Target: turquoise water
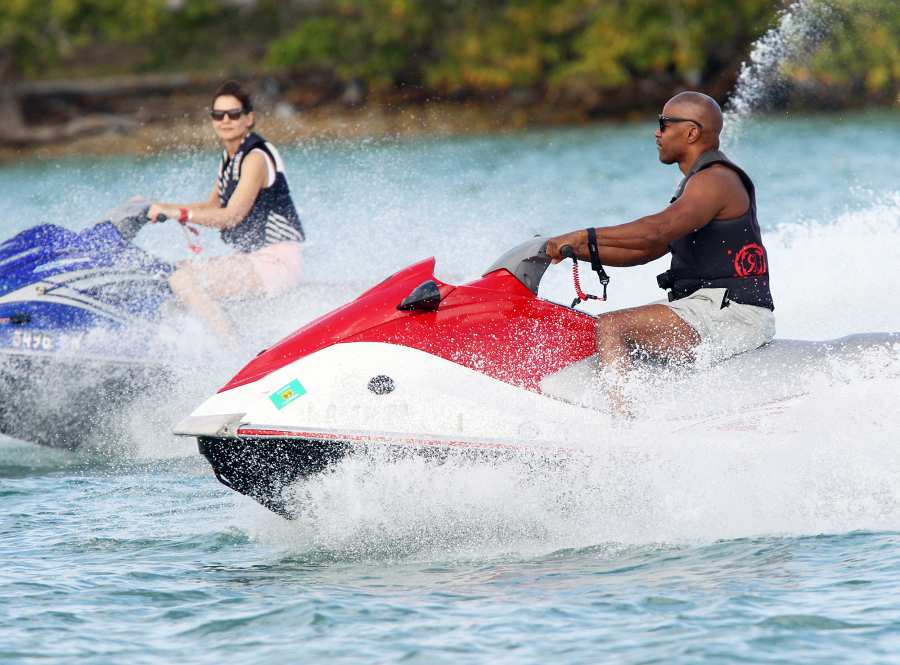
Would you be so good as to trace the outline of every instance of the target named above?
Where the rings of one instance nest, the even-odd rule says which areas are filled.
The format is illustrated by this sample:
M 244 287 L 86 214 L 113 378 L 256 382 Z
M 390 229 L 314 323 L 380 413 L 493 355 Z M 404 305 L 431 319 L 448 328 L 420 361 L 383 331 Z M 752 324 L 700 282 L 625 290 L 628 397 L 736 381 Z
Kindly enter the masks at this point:
M 833 368 L 795 423 L 774 423 L 763 432 L 720 431 L 678 437 L 661 421 L 651 440 L 622 441 L 643 454 L 601 460 L 585 469 L 554 469 L 536 477 L 513 464 L 431 467 L 420 461 L 353 461 L 302 488 L 309 511 L 298 522 L 287 522 L 218 484 L 189 442 L 169 436 L 170 424 L 209 394 L 258 348 L 412 261 L 435 254 L 439 276 L 452 280 L 474 277 L 506 248 L 530 236 L 628 220 L 663 207 L 679 178 L 674 168 L 658 164 L 650 122 L 490 137 L 282 146 L 292 184 L 312 240 L 305 267 L 309 286 L 292 307 L 254 309 L 255 336 L 242 359 L 226 357 L 212 341 L 200 342 L 219 362 L 191 372 L 166 400 L 134 411 L 129 433 L 137 444 L 66 453 L 0 440 L 0 662 L 425 662 L 889 662 L 900 660 L 900 447 L 899 366 L 891 359 Z M 900 331 L 900 123 L 896 114 L 765 119 L 747 125 L 729 152 L 756 178 L 772 269 L 779 336 L 822 340 L 858 332 Z M 40 220 L 82 227 L 134 192 L 170 201 L 204 197 L 211 187 L 216 155 L 210 152 L 140 158 L 31 161 L 0 170 L 3 238 Z M 658 298 L 655 265 L 612 272 L 612 306 L 630 306 Z M 138 242 L 172 261 L 189 257 L 177 227 L 146 229 Z M 203 237 L 207 254 L 222 251 L 213 234 Z

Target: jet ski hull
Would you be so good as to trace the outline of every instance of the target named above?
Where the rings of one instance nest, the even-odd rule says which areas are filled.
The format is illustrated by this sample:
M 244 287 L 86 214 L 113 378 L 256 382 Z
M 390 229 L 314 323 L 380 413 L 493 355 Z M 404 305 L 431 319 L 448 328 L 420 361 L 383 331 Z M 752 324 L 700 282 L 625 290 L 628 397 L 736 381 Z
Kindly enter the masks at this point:
M 371 455 L 380 460 L 393 460 L 414 456 L 439 464 L 453 458 L 471 463 L 495 462 L 515 458 L 521 461 L 539 459 L 543 462 L 551 459 L 557 462 L 570 456 L 572 451 L 560 448 L 552 450 L 545 448 L 535 451 L 507 444 L 473 441 L 457 441 L 446 439 L 419 439 L 394 435 L 386 436 L 373 433 L 334 434 L 327 439 L 325 433 L 312 433 L 308 436 L 297 435 L 290 438 L 279 438 L 273 431 L 269 437 L 198 437 L 198 450 L 209 462 L 217 479 L 228 488 L 252 498 L 270 510 L 289 519 L 295 518 L 298 506 L 286 492 L 293 484 L 324 472 L 351 456 Z
M 59 357 L 47 355 L 1 353 L 0 359 L 0 434 L 50 447 L 73 450 L 90 443 L 100 446 L 120 443 L 124 432 L 122 422 L 127 405 L 171 380 L 169 369 L 160 365 L 95 358 Z
M 609 419 L 606 415 L 524 390 L 429 354 L 402 346 L 379 343 L 336 344 L 292 363 L 259 380 L 218 393 L 175 427 L 175 434 L 197 436 L 200 450 L 224 485 L 253 498 L 279 514 L 288 515 L 281 492 L 292 483 L 322 471 L 353 453 L 374 451 L 383 458 L 414 454 L 440 460 L 449 456 L 485 459 L 538 453 L 557 458 L 566 445 L 565 426 L 576 418 L 599 432 L 608 429 Z
M 407 347 L 370 343 L 337 344 L 286 366 L 270 377 L 218 393 L 177 426 L 176 434 L 197 436 L 200 450 L 223 485 L 252 498 L 280 515 L 291 518 L 293 509 L 283 492 L 292 484 L 322 472 L 353 454 L 373 452 L 381 459 L 412 455 L 442 460 L 450 456 L 493 460 L 514 458 L 558 461 L 597 451 L 614 436 L 616 425 L 603 411 L 602 391 L 592 381 L 596 359 L 583 360 L 546 379 L 542 395 L 520 389 Z M 781 407 L 803 393 L 803 383 L 786 381 L 788 373 L 813 375 L 838 357 L 853 362 L 862 354 L 878 352 L 895 356 L 900 352 L 900 335 L 855 336 L 829 342 L 778 341 L 762 349 L 738 357 L 706 372 L 687 371 L 670 386 L 658 387 L 660 401 L 658 416 L 664 418 L 674 432 L 713 428 L 716 417 L 735 415 L 726 398 L 721 403 L 709 398 L 709 391 L 726 396 L 733 375 L 768 376 L 771 384 L 747 389 L 759 402 L 747 402 L 739 414 L 764 423 L 772 405 Z M 666 403 L 676 404 L 696 393 L 696 403 L 707 397 L 707 410 L 688 415 L 666 414 Z M 293 376 L 303 377 L 304 392 L 278 409 L 270 397 L 291 384 Z M 367 378 L 379 372 L 393 380 L 392 393 L 376 395 L 369 390 Z M 593 397 L 593 409 L 579 400 Z M 632 431 L 641 423 L 623 423 Z

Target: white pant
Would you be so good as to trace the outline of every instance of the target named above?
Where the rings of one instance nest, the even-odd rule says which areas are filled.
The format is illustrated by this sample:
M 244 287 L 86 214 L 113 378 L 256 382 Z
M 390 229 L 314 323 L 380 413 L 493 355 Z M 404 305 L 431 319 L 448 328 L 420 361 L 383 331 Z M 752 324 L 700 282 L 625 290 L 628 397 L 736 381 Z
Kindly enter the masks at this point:
M 670 302 L 664 300 L 659 303 L 669 307 L 683 320 L 695 330 L 702 341 L 696 352 L 697 360 L 718 361 L 759 347 L 771 341 L 775 334 L 775 321 L 773 312 L 767 308 L 737 303 L 726 299 L 727 288 L 702 288 L 687 297 Z

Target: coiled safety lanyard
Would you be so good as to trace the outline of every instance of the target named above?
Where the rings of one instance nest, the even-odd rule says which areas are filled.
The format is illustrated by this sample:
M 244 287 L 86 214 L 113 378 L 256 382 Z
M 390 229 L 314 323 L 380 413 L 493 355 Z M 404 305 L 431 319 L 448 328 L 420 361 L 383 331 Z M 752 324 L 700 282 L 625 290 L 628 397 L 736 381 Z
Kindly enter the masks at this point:
M 573 280 L 576 296 L 571 305 L 573 308 L 581 302 L 589 300 L 607 301 L 607 289 L 610 279 L 603 266 L 600 260 L 595 230 L 592 226 L 591 228 L 586 229 L 588 238 L 588 248 L 590 257 L 591 267 L 596 273 L 603 288 L 603 292 L 602 296 L 585 293 L 581 288 L 578 261 L 574 254 L 570 257 L 573 262 Z
M 196 255 L 203 251 L 200 239 L 200 234 L 197 228 L 187 222 L 178 221 L 183 230 L 189 250 Z

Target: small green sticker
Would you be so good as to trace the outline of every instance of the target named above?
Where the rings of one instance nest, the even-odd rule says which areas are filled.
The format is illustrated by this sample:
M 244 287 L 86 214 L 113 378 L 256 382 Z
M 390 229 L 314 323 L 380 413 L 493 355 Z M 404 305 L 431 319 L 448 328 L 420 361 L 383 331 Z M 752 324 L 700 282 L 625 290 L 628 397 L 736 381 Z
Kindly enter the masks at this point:
M 270 399 L 277 409 L 281 409 L 306 393 L 306 390 L 297 378 L 296 378 L 270 395 Z

